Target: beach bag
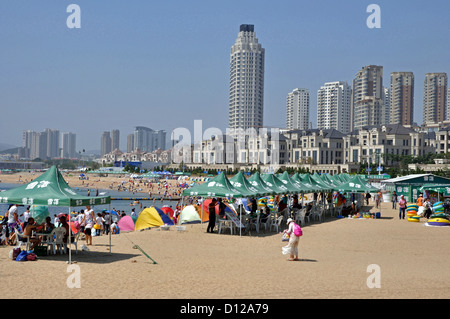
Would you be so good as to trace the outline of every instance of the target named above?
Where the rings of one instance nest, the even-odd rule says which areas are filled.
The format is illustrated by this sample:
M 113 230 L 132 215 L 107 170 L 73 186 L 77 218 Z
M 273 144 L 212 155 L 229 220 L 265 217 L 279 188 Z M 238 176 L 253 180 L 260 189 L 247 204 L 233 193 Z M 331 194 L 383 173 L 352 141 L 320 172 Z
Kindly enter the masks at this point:
M 16 260 L 17 256 L 20 254 L 21 250 L 20 248 L 15 248 L 11 250 L 10 257 L 11 259 Z
M 282 243 L 283 242 L 289 241 L 289 235 L 287 233 L 283 233 L 282 239 Z
M 20 253 L 15 260 L 18 261 L 27 261 L 27 258 L 28 252 L 25 250 L 21 251 Z
M 294 235 L 298 237 L 299 237 L 303 235 L 302 230 L 300 226 L 296 224 L 294 224 Z
M 37 258 L 36 254 L 32 253 L 28 253 L 26 257 L 28 261 L 35 261 Z

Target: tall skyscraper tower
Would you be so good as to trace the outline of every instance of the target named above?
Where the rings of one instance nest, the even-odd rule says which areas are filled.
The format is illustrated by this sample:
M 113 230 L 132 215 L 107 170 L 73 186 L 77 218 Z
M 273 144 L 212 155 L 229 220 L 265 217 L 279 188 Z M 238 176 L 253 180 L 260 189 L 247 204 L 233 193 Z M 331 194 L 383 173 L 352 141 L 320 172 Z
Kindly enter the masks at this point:
M 229 128 L 231 134 L 235 134 L 238 129 L 259 128 L 263 126 L 264 82 L 264 71 L 265 49 L 259 44 L 255 34 L 253 25 L 242 24 L 235 43 L 231 48 L 230 63 L 230 85 L 229 108 Z
M 353 128 L 358 129 L 363 126 L 389 124 L 385 121 L 388 117 L 387 113 L 388 111 L 383 100 L 384 96 L 383 79 L 383 67 L 381 66 L 369 65 L 362 68 L 356 75 L 353 82 L 352 118 Z
M 117 129 L 113 129 L 111 133 L 111 141 L 112 145 L 111 146 L 111 150 L 113 151 L 117 149 L 120 149 L 120 131 Z
M 102 133 L 101 140 L 101 154 L 102 156 L 111 152 L 112 151 L 111 146 L 111 136 L 109 131 L 106 131 Z
M 62 135 L 62 157 L 65 158 L 75 158 L 76 156 L 76 134 L 69 132 L 63 132 Z
M 446 73 L 427 73 L 425 77 L 424 84 L 423 111 L 423 120 L 424 124 L 443 122 L 448 116 L 446 113 L 448 79 Z
M 290 130 L 298 129 L 303 130 L 308 129 L 309 121 L 310 98 L 310 94 L 309 90 L 297 88 L 287 95 L 287 109 L 286 124 L 286 128 Z
M 414 109 L 414 76 L 412 72 L 391 72 L 390 101 L 390 124 L 413 125 Z
M 339 81 L 335 82 L 327 82 L 318 90 L 317 105 L 317 113 L 318 129 L 335 129 L 343 133 L 349 133 L 351 130 L 351 111 L 352 89 L 350 85 L 343 81 Z

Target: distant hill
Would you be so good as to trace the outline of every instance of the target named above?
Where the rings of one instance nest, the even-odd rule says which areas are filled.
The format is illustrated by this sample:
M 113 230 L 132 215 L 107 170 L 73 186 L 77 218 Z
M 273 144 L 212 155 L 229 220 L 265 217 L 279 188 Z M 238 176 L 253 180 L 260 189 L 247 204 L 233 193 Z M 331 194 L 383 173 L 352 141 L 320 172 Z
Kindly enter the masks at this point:
M 4 143 L 0 143 L 0 151 L 2 151 L 12 149 L 18 148 L 18 147 L 13 145 Z

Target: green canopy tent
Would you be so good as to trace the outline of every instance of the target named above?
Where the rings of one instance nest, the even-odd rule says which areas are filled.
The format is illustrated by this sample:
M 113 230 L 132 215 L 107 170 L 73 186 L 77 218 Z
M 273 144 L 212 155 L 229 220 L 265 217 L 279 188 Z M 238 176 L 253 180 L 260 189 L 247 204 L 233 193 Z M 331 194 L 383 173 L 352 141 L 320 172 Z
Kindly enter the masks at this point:
M 196 185 L 193 188 L 185 189 L 182 193 L 183 196 L 189 196 L 212 197 L 227 197 L 236 198 L 245 197 L 246 195 L 242 194 L 239 190 L 232 185 L 224 173 L 220 173 L 220 174 L 206 182 Z
M 321 190 L 321 188 L 314 183 L 310 183 L 309 179 L 306 179 L 306 175 L 310 175 L 308 174 L 303 174 L 295 173 L 291 178 L 292 180 L 300 183 L 310 191 L 307 193 L 313 193 Z M 302 176 L 304 176 L 304 180 L 302 180 Z
M 450 194 L 450 184 L 446 185 L 438 184 L 426 184 L 419 188 L 419 191 L 423 191 L 422 192 L 427 190 L 440 193 L 445 193 Z
M 262 189 L 260 189 L 252 185 L 246 178 L 242 172 L 243 171 L 239 171 L 236 175 L 229 179 L 230 182 L 233 186 L 235 188 L 241 193 L 247 197 L 252 196 L 263 196 L 269 194 L 271 194 Z
M 277 190 L 270 187 L 262 180 L 261 175 L 257 172 L 250 177 L 249 177 L 248 181 L 253 187 L 257 188 L 259 192 L 263 193 L 266 195 L 272 195 L 277 194 Z
M 294 189 L 290 189 L 279 179 L 273 174 L 263 174 L 265 175 L 261 175 L 261 179 L 265 182 L 267 186 L 274 190 L 276 194 L 288 194 L 298 192 Z
M 339 192 L 356 193 L 378 192 L 380 190 L 370 184 L 365 180 L 359 176 L 353 176 L 355 177 L 351 177 L 348 181 L 343 183 L 336 186 L 335 186 L 334 190 Z
M 286 171 L 278 177 L 285 185 L 286 186 L 291 189 L 296 189 L 298 193 L 302 193 L 302 194 L 311 192 L 311 189 L 305 186 L 298 181 L 291 178 L 289 174 Z
M 90 205 L 89 206 L 110 204 L 110 196 L 93 197 L 80 195 L 73 190 L 67 183 L 56 166 L 53 166 L 31 182 L 10 190 L 5 191 L 0 193 L 0 203 L 5 203 L 23 205 L 39 205 L 46 206 L 69 207 L 68 215 L 70 216 L 71 208 L 73 207 Z M 71 245 L 69 245 L 69 263 L 71 263 Z M 71 227 L 69 227 L 69 238 L 71 238 Z M 111 251 L 111 236 L 110 238 L 110 253 Z
M 419 188 L 420 193 L 421 192 L 424 193 L 427 191 L 437 193 L 437 201 L 441 201 L 439 199 L 441 195 L 445 197 L 449 197 L 450 195 L 450 184 L 445 185 L 443 184 L 426 184 Z
M 205 198 L 211 198 L 215 197 L 226 198 L 241 198 L 247 196 L 241 192 L 233 186 L 224 173 L 220 173 L 220 174 L 206 182 L 197 185 L 191 188 L 187 189 L 182 192 L 182 196 L 197 196 Z M 203 222 L 203 202 L 201 208 L 201 219 Z
M 320 185 L 327 189 L 328 190 L 323 190 L 323 192 L 328 192 L 332 190 L 334 186 L 334 185 L 329 182 L 322 177 L 322 175 L 317 174 L 319 173 L 315 173 L 311 175 L 311 179 L 315 181 Z
M 316 191 L 314 192 L 331 192 L 333 191 L 333 187 L 329 185 L 326 184 L 319 179 L 317 180 L 313 178 L 311 174 L 307 174 L 302 177 L 302 182 L 305 183 L 309 184 L 316 188 Z

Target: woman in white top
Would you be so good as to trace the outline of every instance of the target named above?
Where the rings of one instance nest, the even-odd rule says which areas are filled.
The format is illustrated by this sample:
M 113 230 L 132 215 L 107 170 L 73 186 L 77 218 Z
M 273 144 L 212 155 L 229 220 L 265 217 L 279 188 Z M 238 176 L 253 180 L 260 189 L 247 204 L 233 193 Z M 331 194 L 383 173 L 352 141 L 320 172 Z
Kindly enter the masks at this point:
M 289 241 L 287 245 L 283 247 L 282 248 L 282 253 L 285 255 L 289 255 L 288 261 L 291 261 L 298 260 L 298 251 L 299 237 L 295 235 L 294 230 L 295 225 L 294 221 L 290 218 L 289 217 L 287 221 L 288 229 L 283 232 L 289 234 Z
M 92 232 L 91 232 L 94 225 L 96 223 L 95 218 L 94 211 L 89 207 L 91 206 L 87 205 L 86 210 L 84 214 L 84 217 L 81 223 L 83 225 L 84 223 L 84 234 L 85 232 L 86 245 L 92 245 Z

